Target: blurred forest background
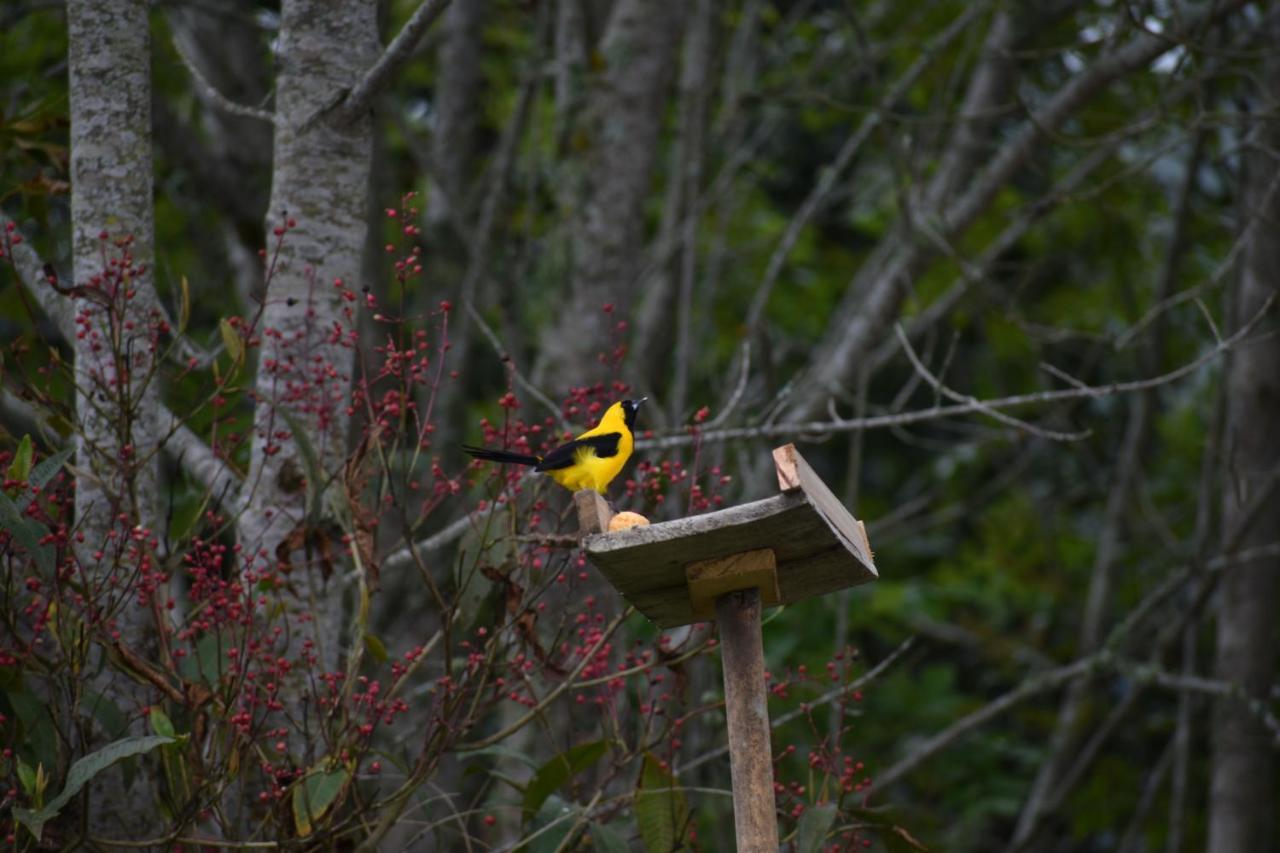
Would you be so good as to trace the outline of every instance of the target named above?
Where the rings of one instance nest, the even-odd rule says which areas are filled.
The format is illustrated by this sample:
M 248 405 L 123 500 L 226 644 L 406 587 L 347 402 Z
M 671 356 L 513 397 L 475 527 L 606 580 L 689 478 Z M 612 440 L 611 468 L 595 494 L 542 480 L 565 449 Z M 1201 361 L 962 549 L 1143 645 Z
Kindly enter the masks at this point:
M 1274 851 L 1276 700 L 1280 355 L 1274 298 L 1280 287 L 1280 17 L 1272 5 L 1231 0 L 925 0 L 514 0 L 51 3 L 8 0 L 0 10 L 0 209 L 6 228 L 0 278 L 0 447 L 5 465 L 3 682 L 5 810 L 14 845 L 32 845 L 31 813 L 47 812 L 44 846 L 121 838 L 274 840 L 282 844 L 382 843 L 386 849 L 733 849 L 718 667 L 705 627 L 663 636 L 624 606 L 578 559 L 567 492 L 468 462 L 458 443 L 544 442 L 581 427 L 613 398 L 647 395 L 635 465 L 610 490 L 618 506 L 666 519 L 772 494 L 771 447 L 793 440 L 869 531 L 880 581 L 771 614 L 765 627 L 783 831 L 794 849 Z M 389 666 L 405 709 L 378 706 L 378 730 L 318 726 L 268 651 L 272 695 L 258 706 L 250 657 L 262 649 L 354 679 Z M 94 307 L 109 280 L 132 281 L 143 294 L 112 317 L 154 330 L 130 406 L 94 403 Z M 164 745 L 125 763 L 124 783 L 164 804 L 133 823 L 100 819 L 113 790 L 78 792 L 49 811 L 75 759 L 130 732 Z M 154 598 L 161 627 L 85 617 L 76 648 L 72 613 L 104 559 L 83 549 L 148 530 L 110 558 Z M 255 614 L 210 626 L 210 583 L 283 621 L 305 612 L 329 645 L 254 635 Z M 299 391 L 279 366 L 292 333 L 322 369 Z M 244 665 L 202 642 L 215 634 L 245 643 Z M 23 498 L 37 474 L 64 503 Z M 236 786 L 264 794 L 236 813 L 227 792 Z M 78 671 L 98 673 L 94 695 L 71 684 Z

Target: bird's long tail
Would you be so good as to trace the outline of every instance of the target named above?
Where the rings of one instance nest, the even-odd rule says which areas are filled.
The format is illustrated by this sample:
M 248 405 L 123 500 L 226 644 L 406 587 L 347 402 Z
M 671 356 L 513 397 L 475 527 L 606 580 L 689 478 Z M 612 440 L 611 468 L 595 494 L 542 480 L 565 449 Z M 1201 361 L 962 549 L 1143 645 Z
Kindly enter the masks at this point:
M 474 458 L 481 460 L 509 464 L 515 464 L 529 466 L 535 466 L 542 462 L 540 458 L 534 455 L 522 454 L 505 451 L 462 445 L 462 449 Z

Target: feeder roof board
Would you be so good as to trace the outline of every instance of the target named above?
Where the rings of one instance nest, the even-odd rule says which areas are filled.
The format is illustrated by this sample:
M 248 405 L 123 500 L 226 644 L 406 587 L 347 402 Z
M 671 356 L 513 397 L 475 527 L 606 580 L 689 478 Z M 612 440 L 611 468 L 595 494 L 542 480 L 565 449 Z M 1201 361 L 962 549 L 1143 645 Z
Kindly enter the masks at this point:
M 787 604 L 874 580 L 878 577 L 863 525 L 854 519 L 790 444 L 773 451 L 782 494 L 711 513 L 585 537 L 582 543 L 588 557 L 631 604 L 659 626 L 666 628 L 707 620 L 705 613 L 695 613 L 695 603 L 691 599 L 687 571 L 690 564 L 730 557 L 752 551 L 772 550 L 775 559 L 779 602 Z

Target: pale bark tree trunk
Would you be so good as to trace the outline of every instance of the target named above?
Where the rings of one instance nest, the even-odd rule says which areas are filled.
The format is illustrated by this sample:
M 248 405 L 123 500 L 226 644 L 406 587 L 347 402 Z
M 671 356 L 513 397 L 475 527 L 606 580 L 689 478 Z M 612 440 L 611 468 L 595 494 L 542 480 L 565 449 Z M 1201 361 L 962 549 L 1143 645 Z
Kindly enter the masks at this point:
M 305 440 L 314 450 L 324 479 L 338 473 L 347 448 L 352 351 L 346 344 L 346 332 L 355 326 L 344 313 L 349 304 L 335 281 L 360 294 L 361 255 L 366 239 L 372 131 L 371 117 L 362 114 L 345 123 L 328 111 L 340 93 L 354 86 L 377 55 L 377 6 L 374 0 L 337 4 L 322 0 L 288 0 L 283 4 L 278 49 L 273 182 L 268 217 L 268 243 L 274 244 L 274 228 L 288 227 L 262 313 L 251 468 L 245 483 L 246 509 L 239 523 L 240 542 L 259 568 L 276 569 L 280 545 L 304 522 L 307 464 L 302 448 Z M 282 593 L 291 645 L 288 653 L 296 655 L 303 637 L 316 643 L 320 667 L 329 672 L 337 668 L 342 606 L 338 576 L 327 579 L 305 553 L 285 549 L 290 567 Z
M 691 5 L 681 58 L 679 118 L 667 160 L 667 182 L 659 231 L 650 253 L 660 268 L 640 284 L 634 326 L 631 372 L 650 390 L 664 389 L 663 402 L 669 406 L 669 421 L 680 422 L 688 385 L 693 279 L 697 269 L 698 249 L 696 237 L 703 218 L 698 215 L 705 149 L 705 128 L 710 86 L 715 82 L 710 72 L 713 8 L 712 0 L 698 0 Z
M 585 193 L 574 222 L 571 294 L 544 336 L 538 377 L 551 376 L 560 388 L 604 379 L 596 357 L 610 342 L 611 324 L 628 309 L 644 227 L 644 208 L 659 147 L 658 143 L 684 15 L 680 6 L 662 0 L 618 0 L 599 49 L 605 68 L 590 90 L 584 131 L 589 147 Z M 601 310 L 606 303 L 618 303 L 620 311 L 611 316 Z
M 1231 353 L 1227 371 L 1227 411 L 1223 535 L 1243 551 L 1273 542 L 1280 523 L 1280 505 L 1272 499 L 1254 519 L 1247 519 L 1245 508 L 1280 472 L 1280 332 L 1273 303 L 1270 314 L 1253 339 Z M 1265 725 L 1238 698 L 1219 699 L 1214 714 L 1208 852 L 1274 851 L 1274 750 Z M 1280 299 L 1280 195 L 1271 191 L 1280 166 L 1276 153 L 1280 140 L 1280 128 L 1270 108 L 1280 91 L 1280 61 L 1270 55 L 1267 62 L 1266 87 L 1246 159 L 1244 212 L 1250 227 L 1232 305 L 1231 326 L 1237 328 L 1258 314 L 1268 299 Z M 1240 687 L 1259 702 L 1267 703 L 1276 675 L 1276 603 L 1280 588 L 1280 559 L 1270 557 L 1244 562 L 1224 574 L 1217 620 L 1216 676 Z M 1267 29 L 1269 40 L 1280 36 L 1280 16 L 1272 15 Z M 1241 525 L 1249 525 L 1246 532 L 1236 540 Z
M 97 279 L 107 300 L 77 299 L 74 305 L 78 335 L 74 338 L 77 424 L 76 521 L 86 538 L 80 558 L 100 589 L 94 606 L 115 622 L 96 626 L 97 630 L 118 632 L 119 640 L 146 656 L 154 648 L 155 624 L 150 608 L 133 600 L 138 559 L 96 560 L 94 551 L 112 552 L 107 535 L 114 530 L 126 534 L 140 527 L 155 530 L 159 522 L 157 453 L 159 405 L 150 332 L 155 304 L 152 282 L 154 226 L 152 190 L 150 45 L 147 4 L 139 0 L 69 0 L 67 7 L 69 42 L 69 102 L 71 123 L 72 235 L 75 283 L 92 287 Z M 133 774 L 129 786 L 119 771 L 101 775 L 93 787 L 90 825 L 103 834 L 134 838 L 155 824 L 153 775 L 144 772 Z M 150 692 L 117 675 L 101 680 L 93 686 L 131 719 L 131 734 L 141 734 L 146 722 L 140 711 L 152 700 Z M 104 275 L 109 260 L 126 252 L 132 257 L 132 271 L 115 281 Z M 131 237 L 125 248 L 115 244 Z
M 432 226 L 444 225 L 451 216 L 464 216 L 476 160 L 476 135 L 482 77 L 480 63 L 482 52 L 481 37 L 486 8 L 485 0 L 452 3 L 444 14 L 441 22 L 442 34 L 438 55 L 439 75 L 435 93 L 431 144 L 433 173 L 431 177 L 432 189 L 428 196 L 427 221 Z
M 573 114 L 576 109 L 587 57 L 587 46 L 590 42 L 583 0 L 560 0 L 556 3 L 555 46 L 555 125 L 557 138 L 561 138 L 570 127 Z

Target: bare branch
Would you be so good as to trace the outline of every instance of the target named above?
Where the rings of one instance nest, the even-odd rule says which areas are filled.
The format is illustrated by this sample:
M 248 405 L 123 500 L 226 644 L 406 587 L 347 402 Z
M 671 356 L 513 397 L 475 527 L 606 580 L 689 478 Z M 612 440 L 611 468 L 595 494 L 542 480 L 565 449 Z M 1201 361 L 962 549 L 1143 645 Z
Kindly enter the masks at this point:
M 13 225 L 12 236 L 5 241 L 18 276 L 27 291 L 34 299 L 44 313 L 52 320 L 64 339 L 73 341 L 75 332 L 73 322 L 71 303 L 56 291 L 47 281 L 46 264 L 36 251 L 25 239 L 19 240 L 13 239 L 21 233 L 9 218 L 0 213 L 0 229 L 7 231 Z
M 908 637 L 874 667 L 851 683 L 831 689 L 818 698 L 804 703 L 809 709 L 827 704 L 858 690 L 875 680 L 905 655 L 915 645 L 915 637 Z M 673 771 L 673 776 L 678 777 L 705 763 L 721 758 L 729 752 L 728 744 L 709 751 L 681 765 Z M 795 709 L 772 720 L 771 727 L 775 729 L 805 714 L 805 709 Z
M 899 341 L 915 370 L 935 391 L 953 401 L 976 406 L 978 410 L 1001 423 L 1043 438 L 1060 441 L 1075 441 L 1088 437 L 1090 431 L 1083 431 L 1068 433 L 1047 430 L 1005 414 L 984 404 L 978 399 L 968 395 L 963 395 L 951 389 L 929 371 L 916 354 L 901 324 L 896 324 L 895 328 Z
M 376 62 L 334 108 L 333 119 L 340 123 L 350 122 L 370 108 L 373 98 L 391 82 L 393 78 L 410 59 L 416 46 L 425 33 L 447 8 L 451 0 L 424 0 Z
M 183 64 L 191 75 L 202 98 L 218 108 L 230 114 L 255 119 L 274 125 L 274 116 L 271 111 L 239 104 L 226 97 L 201 73 L 198 67 L 181 45 L 177 38 L 172 38 L 171 43 Z
M 239 507 L 240 478 L 213 453 L 211 449 L 166 406 L 161 404 L 159 419 L 167 436 L 162 448 L 174 455 L 194 478 L 208 488 L 216 500 L 228 507 Z M 75 333 L 71 311 L 71 303 L 48 284 L 45 263 L 31 246 L 24 240 L 10 247 L 12 258 L 20 280 L 26 291 L 32 295 L 41 308 L 55 323 L 64 339 L 73 340 Z M 182 351 L 196 357 L 212 358 L 191 343 L 190 348 Z M 0 228 L 7 228 L 9 220 L 0 215 Z M 179 345 L 186 337 L 179 337 Z M 157 310 L 164 311 L 156 302 Z
M 1146 379 L 1119 382 L 1098 386 L 1085 386 L 1029 393 L 947 406 L 935 406 L 927 409 L 861 418 L 766 424 L 706 431 L 697 435 L 675 434 L 635 442 L 638 449 L 659 450 L 692 445 L 695 441 L 706 442 L 817 435 L 901 426 L 927 421 L 1029 405 L 1044 404 L 1083 399 L 1099 399 L 1121 394 L 1154 389 L 1190 375 L 1232 348 L 1249 334 L 1271 307 L 1272 301 L 1268 300 L 1261 311 L 1235 334 L 1209 349 L 1193 361 L 1166 373 Z
M 747 315 L 746 335 L 752 335 L 760 322 L 772 291 L 802 231 L 821 208 L 862 146 L 944 49 L 970 25 L 977 16 L 985 12 L 989 3 L 971 3 L 940 33 L 923 46 L 914 62 L 891 86 L 878 105 L 867 114 L 859 126 L 849 137 L 834 158 L 819 171 L 819 177 L 793 217 L 770 257 L 764 274 L 753 296 Z

